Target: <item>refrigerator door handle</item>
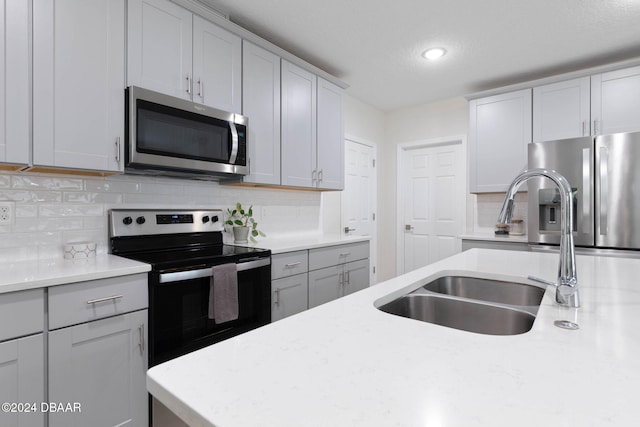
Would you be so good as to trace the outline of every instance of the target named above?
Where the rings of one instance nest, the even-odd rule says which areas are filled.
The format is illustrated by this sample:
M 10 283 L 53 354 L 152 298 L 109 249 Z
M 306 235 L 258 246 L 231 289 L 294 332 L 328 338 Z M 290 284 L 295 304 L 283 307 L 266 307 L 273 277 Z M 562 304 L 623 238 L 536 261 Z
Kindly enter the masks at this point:
M 582 165 L 582 187 L 583 191 L 582 210 L 582 218 L 586 220 L 589 216 L 591 209 L 591 169 L 591 154 L 590 156 L 591 148 L 583 148 Z M 586 234 L 590 232 L 587 227 L 582 226 L 582 232 Z
M 609 188 L 608 179 L 608 147 L 600 147 L 599 160 L 600 172 L 599 176 L 600 181 L 599 202 L 599 235 L 606 235 L 608 230 L 608 192 Z

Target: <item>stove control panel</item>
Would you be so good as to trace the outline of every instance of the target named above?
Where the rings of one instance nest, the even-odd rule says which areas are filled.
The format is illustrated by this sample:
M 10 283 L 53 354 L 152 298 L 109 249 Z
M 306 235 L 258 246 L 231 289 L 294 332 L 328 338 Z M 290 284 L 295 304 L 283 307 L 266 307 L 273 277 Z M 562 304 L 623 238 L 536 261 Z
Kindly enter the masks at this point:
M 109 212 L 109 228 L 111 237 L 146 235 L 203 232 L 224 232 L 223 211 L 218 209 L 196 210 L 124 210 L 114 209 Z

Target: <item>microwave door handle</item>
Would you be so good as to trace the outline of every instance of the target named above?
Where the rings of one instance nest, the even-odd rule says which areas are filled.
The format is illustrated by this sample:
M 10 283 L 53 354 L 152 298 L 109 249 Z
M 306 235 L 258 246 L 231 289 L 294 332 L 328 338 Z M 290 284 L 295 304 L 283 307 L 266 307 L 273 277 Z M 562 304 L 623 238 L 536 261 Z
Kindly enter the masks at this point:
M 239 142 L 238 137 L 238 133 L 235 125 L 233 122 L 229 122 L 229 124 L 231 132 L 231 140 L 232 144 L 230 156 L 229 160 L 230 164 L 235 164 L 238 152 Z
M 168 283 L 209 277 L 212 276 L 212 268 L 205 268 L 203 269 L 191 270 L 179 272 L 163 273 L 159 274 L 159 283 Z M 254 261 L 242 262 L 236 264 L 238 272 L 246 271 L 270 265 L 271 261 L 270 258 L 262 258 Z

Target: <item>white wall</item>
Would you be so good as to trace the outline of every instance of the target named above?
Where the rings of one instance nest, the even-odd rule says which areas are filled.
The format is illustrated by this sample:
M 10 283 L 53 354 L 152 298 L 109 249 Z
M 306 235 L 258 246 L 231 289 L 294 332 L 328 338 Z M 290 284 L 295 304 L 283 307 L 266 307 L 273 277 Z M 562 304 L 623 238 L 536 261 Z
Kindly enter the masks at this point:
M 379 210 L 378 236 L 381 244 L 378 258 L 379 280 L 386 280 L 396 275 L 396 256 L 397 244 L 396 237 L 397 229 L 396 208 L 398 201 L 396 196 L 397 182 L 397 148 L 398 144 L 422 140 L 462 135 L 467 135 L 469 117 L 467 100 L 462 97 L 458 97 L 438 102 L 407 108 L 387 113 L 385 119 L 385 138 L 379 154 L 379 162 L 380 166 L 378 184 L 379 204 L 385 208 Z

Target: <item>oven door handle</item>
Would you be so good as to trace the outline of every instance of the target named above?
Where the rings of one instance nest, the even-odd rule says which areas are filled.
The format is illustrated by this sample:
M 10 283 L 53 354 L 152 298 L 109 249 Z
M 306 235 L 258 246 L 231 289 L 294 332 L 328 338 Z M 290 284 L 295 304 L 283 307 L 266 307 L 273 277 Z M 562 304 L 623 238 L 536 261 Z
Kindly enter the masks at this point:
M 205 268 L 203 269 L 191 270 L 178 272 L 162 273 L 159 276 L 159 283 L 167 283 L 201 278 L 212 277 L 212 268 Z M 236 264 L 237 270 L 239 272 L 250 270 L 266 266 L 271 264 L 270 258 L 263 258 L 255 261 L 241 262 Z

